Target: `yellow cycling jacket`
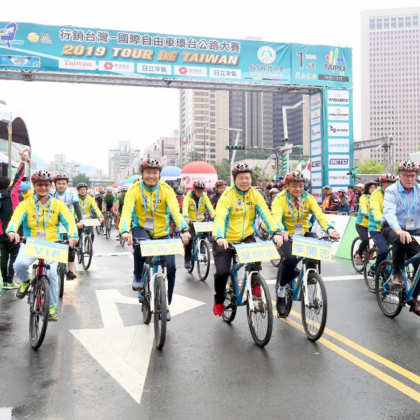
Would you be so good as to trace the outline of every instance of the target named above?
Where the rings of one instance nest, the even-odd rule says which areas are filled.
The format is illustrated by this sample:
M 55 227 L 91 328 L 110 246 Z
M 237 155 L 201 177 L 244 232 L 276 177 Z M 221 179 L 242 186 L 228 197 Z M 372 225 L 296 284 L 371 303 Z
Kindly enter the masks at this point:
M 56 241 L 60 240 L 59 226 L 60 222 L 64 226 L 70 237 L 78 239 L 77 227 L 75 221 L 67 207 L 63 202 L 55 198 L 50 193 L 50 198 L 44 209 L 38 201 L 37 194 L 23 201 L 17 206 L 6 230 L 7 233 L 12 232 L 17 232 L 20 225 L 23 224 L 23 228 L 24 236 L 36 238 L 38 231 L 45 232 L 47 241 Z M 39 227 L 37 224 L 36 210 L 38 206 L 38 219 Z M 48 224 L 44 227 L 48 219 Z
M 369 201 L 370 208 L 368 224 L 368 231 L 380 232 L 382 228 L 382 221 L 383 213 L 384 205 L 383 207 L 384 197 L 384 191 L 380 187 L 373 191 L 370 197 L 370 203 Z
M 183 216 L 188 218 L 192 221 L 197 221 L 197 212 L 201 213 L 202 217 L 201 221 L 205 220 L 204 219 L 204 215 L 206 210 L 206 208 L 214 219 L 215 215 L 215 212 L 208 196 L 204 193 L 200 198 L 197 206 L 193 197 L 194 195 L 194 191 L 190 191 L 192 192 L 187 193 L 183 201 Z
M 359 210 L 358 215 L 356 219 L 356 224 L 360 225 L 364 227 L 368 227 L 369 221 L 367 217 L 369 216 L 370 209 L 370 205 L 369 203 L 370 199 L 370 195 L 364 194 L 360 196 L 359 203 Z
M 256 229 L 254 224 L 257 213 L 268 228 L 270 235 L 277 231 L 281 231 L 280 225 L 275 222 L 265 202 L 263 197 L 258 190 L 251 188 L 246 192 L 239 191 L 235 186 L 231 186 L 223 193 L 218 202 L 216 215 L 213 230 L 213 236 L 216 238 L 224 238 L 231 242 L 238 242 L 242 241 L 247 237 L 253 235 Z
M 170 214 L 180 231 L 189 227 L 180 213 L 178 201 L 172 188 L 162 180 L 153 188 L 147 187 L 142 180 L 132 185 L 125 196 L 124 206 L 119 226 L 120 233 L 131 231 L 131 222 L 133 219 L 133 227 L 144 227 L 146 218 L 154 218 L 153 231 L 149 232 L 152 238 L 156 239 L 169 234 L 169 219 Z
M 334 229 L 327 216 L 322 211 L 315 198 L 310 194 L 305 191 L 301 197 L 301 201 L 299 206 L 299 210 L 297 210 L 293 203 L 292 198 L 289 192 L 286 190 L 276 196 L 272 204 L 272 211 L 274 220 L 279 223 L 282 231 L 286 231 L 290 234 L 295 234 L 294 225 L 297 223 L 302 223 L 303 235 L 310 230 L 312 224 L 309 220 L 310 213 L 317 220 L 324 232 L 328 233 L 328 229 Z
M 103 216 L 96 203 L 95 199 L 89 195 L 86 195 L 84 199 L 79 195 L 79 198 L 82 215 L 82 218 L 85 219 L 85 218 L 90 219 L 92 218 L 91 210 L 93 210 L 96 214 L 98 218 L 103 218 Z

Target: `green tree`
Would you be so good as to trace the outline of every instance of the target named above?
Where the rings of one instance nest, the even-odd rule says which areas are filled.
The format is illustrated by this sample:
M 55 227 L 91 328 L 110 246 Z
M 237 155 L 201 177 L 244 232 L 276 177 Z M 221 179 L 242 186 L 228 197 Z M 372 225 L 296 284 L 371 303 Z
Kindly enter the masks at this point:
M 90 188 L 91 184 L 89 177 L 87 176 L 83 173 L 84 174 L 79 174 L 73 178 L 72 185 L 74 187 L 75 187 L 80 183 L 86 183 Z
M 356 164 L 356 166 L 359 170 L 359 173 L 364 174 L 380 174 L 384 173 L 384 164 L 381 162 L 376 162 L 374 159 L 366 158 L 364 160 Z
M 218 179 L 222 179 L 228 182 L 230 182 L 230 177 L 231 173 L 230 168 L 230 161 L 227 159 L 223 159 L 221 163 L 219 164 L 215 163 L 213 165 L 216 170 L 218 175 Z
M 238 161 L 248 159 L 257 159 L 262 160 L 266 159 L 273 154 L 273 152 L 269 150 L 264 150 L 254 149 L 256 150 L 250 149 L 248 149 L 244 151 L 237 151 L 235 157 L 235 161 Z

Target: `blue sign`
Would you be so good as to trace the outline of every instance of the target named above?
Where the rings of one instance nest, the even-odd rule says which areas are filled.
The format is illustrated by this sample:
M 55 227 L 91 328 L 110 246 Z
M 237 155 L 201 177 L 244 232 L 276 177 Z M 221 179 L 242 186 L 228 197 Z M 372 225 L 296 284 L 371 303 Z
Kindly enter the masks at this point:
M 26 23 L 0 22 L 0 70 L 21 68 L 38 69 L 42 71 L 66 73 L 109 74 L 131 77 L 175 79 L 205 81 L 219 81 L 235 83 L 282 85 L 293 84 L 326 87 L 330 86 L 351 87 L 351 49 L 245 40 L 238 40 L 159 34 L 152 33 L 81 28 L 65 26 L 49 26 Z M 320 65 L 325 62 L 324 51 L 333 51 L 332 63 L 325 68 Z

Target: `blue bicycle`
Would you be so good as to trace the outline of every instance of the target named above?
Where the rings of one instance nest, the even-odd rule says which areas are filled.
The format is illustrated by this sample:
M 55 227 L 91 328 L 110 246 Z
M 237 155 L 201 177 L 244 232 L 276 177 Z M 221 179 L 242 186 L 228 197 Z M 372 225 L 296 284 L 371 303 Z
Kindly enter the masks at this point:
M 195 262 L 197 262 L 197 270 L 200 280 L 205 281 L 208 276 L 210 268 L 210 248 L 208 243 L 206 239 L 206 232 L 201 232 L 194 235 L 193 239 L 192 252 L 191 267 L 187 269 L 188 273 L 192 273 L 193 271 Z
M 273 314 L 271 296 L 266 282 L 259 271 L 255 270 L 254 263 L 238 263 L 238 255 L 235 253 L 226 287 L 225 294 L 224 309 L 222 317 L 225 322 L 230 323 L 235 319 L 238 306 L 246 306 L 247 312 L 248 323 L 252 337 L 258 346 L 263 347 L 267 345 L 271 339 L 273 324 Z M 242 281 L 239 279 L 238 272 L 245 266 L 245 273 Z M 234 244 L 229 243 L 229 247 L 234 249 Z
M 161 350 L 165 344 L 166 334 L 166 314 L 167 310 L 166 273 L 166 264 L 161 260 L 159 256 L 151 256 L 146 258 L 143 268 L 142 276 L 144 287 L 139 293 L 139 301 L 142 305 L 143 320 L 145 324 L 149 324 L 153 313 L 154 316 L 154 327 L 155 337 L 154 341 L 157 348 Z M 133 238 L 133 246 L 140 246 L 140 242 L 144 238 Z M 158 271 L 161 267 L 161 272 Z
M 402 308 L 408 304 L 412 312 L 413 294 L 420 277 L 420 267 L 414 272 L 413 265 L 420 263 L 420 253 L 405 261 L 404 270 L 402 271 L 402 275 L 404 282 L 404 286 L 397 288 L 391 286 L 393 263 L 389 260 L 384 260 L 377 268 L 375 278 L 375 291 L 378 304 L 381 310 L 387 317 L 394 318 L 401 312 Z

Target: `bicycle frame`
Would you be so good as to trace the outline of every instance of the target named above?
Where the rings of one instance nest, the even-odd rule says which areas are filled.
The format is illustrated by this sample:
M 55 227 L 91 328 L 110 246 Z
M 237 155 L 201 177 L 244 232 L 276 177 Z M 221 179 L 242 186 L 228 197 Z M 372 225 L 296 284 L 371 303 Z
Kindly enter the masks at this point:
M 193 259 L 194 261 L 198 261 L 199 248 L 198 244 L 200 243 L 200 240 L 204 240 L 203 235 L 204 237 L 203 232 L 201 232 L 194 235 L 193 242 Z
M 307 290 L 307 282 L 310 271 L 311 272 L 319 273 L 318 267 L 320 262 L 316 260 L 311 260 L 306 258 L 300 257 L 298 259 L 298 263 L 302 261 L 302 269 L 300 274 L 296 282 L 296 278 L 292 282 L 292 286 L 293 294 L 292 299 L 295 301 L 301 301 L 301 289 L 302 283 L 305 287 L 305 290 Z M 317 269 L 311 268 L 307 268 L 307 264 L 311 262 L 316 264 Z M 305 300 L 305 305 L 309 305 L 308 296 L 306 292 L 304 296 Z M 319 293 L 319 290 L 316 291 Z
M 150 283 L 152 287 L 150 287 L 150 293 L 151 293 L 149 305 L 150 304 L 151 313 L 154 313 L 154 304 L 156 281 L 156 277 L 160 274 L 164 275 L 163 276 L 165 280 L 167 275 L 166 272 L 166 264 L 161 260 L 159 256 L 151 257 L 150 261 L 147 257 L 145 263 L 149 263 L 149 268 L 145 274 L 144 281 L 148 274 L 152 274 L 150 278 Z M 162 273 L 158 272 L 159 267 L 162 267 Z
M 411 301 L 413 297 L 413 293 L 418 282 L 420 277 L 420 265 L 417 270 L 414 278 L 410 287 L 408 289 L 408 285 L 406 272 L 405 267 L 408 267 L 409 265 L 414 263 L 420 261 L 420 253 L 412 257 L 412 258 L 405 262 L 404 269 L 402 273 L 403 280 L 405 284 L 405 300 L 409 302 L 410 301 Z M 390 277 L 384 284 L 384 286 L 388 285 L 388 284 L 391 280 L 391 275 Z

